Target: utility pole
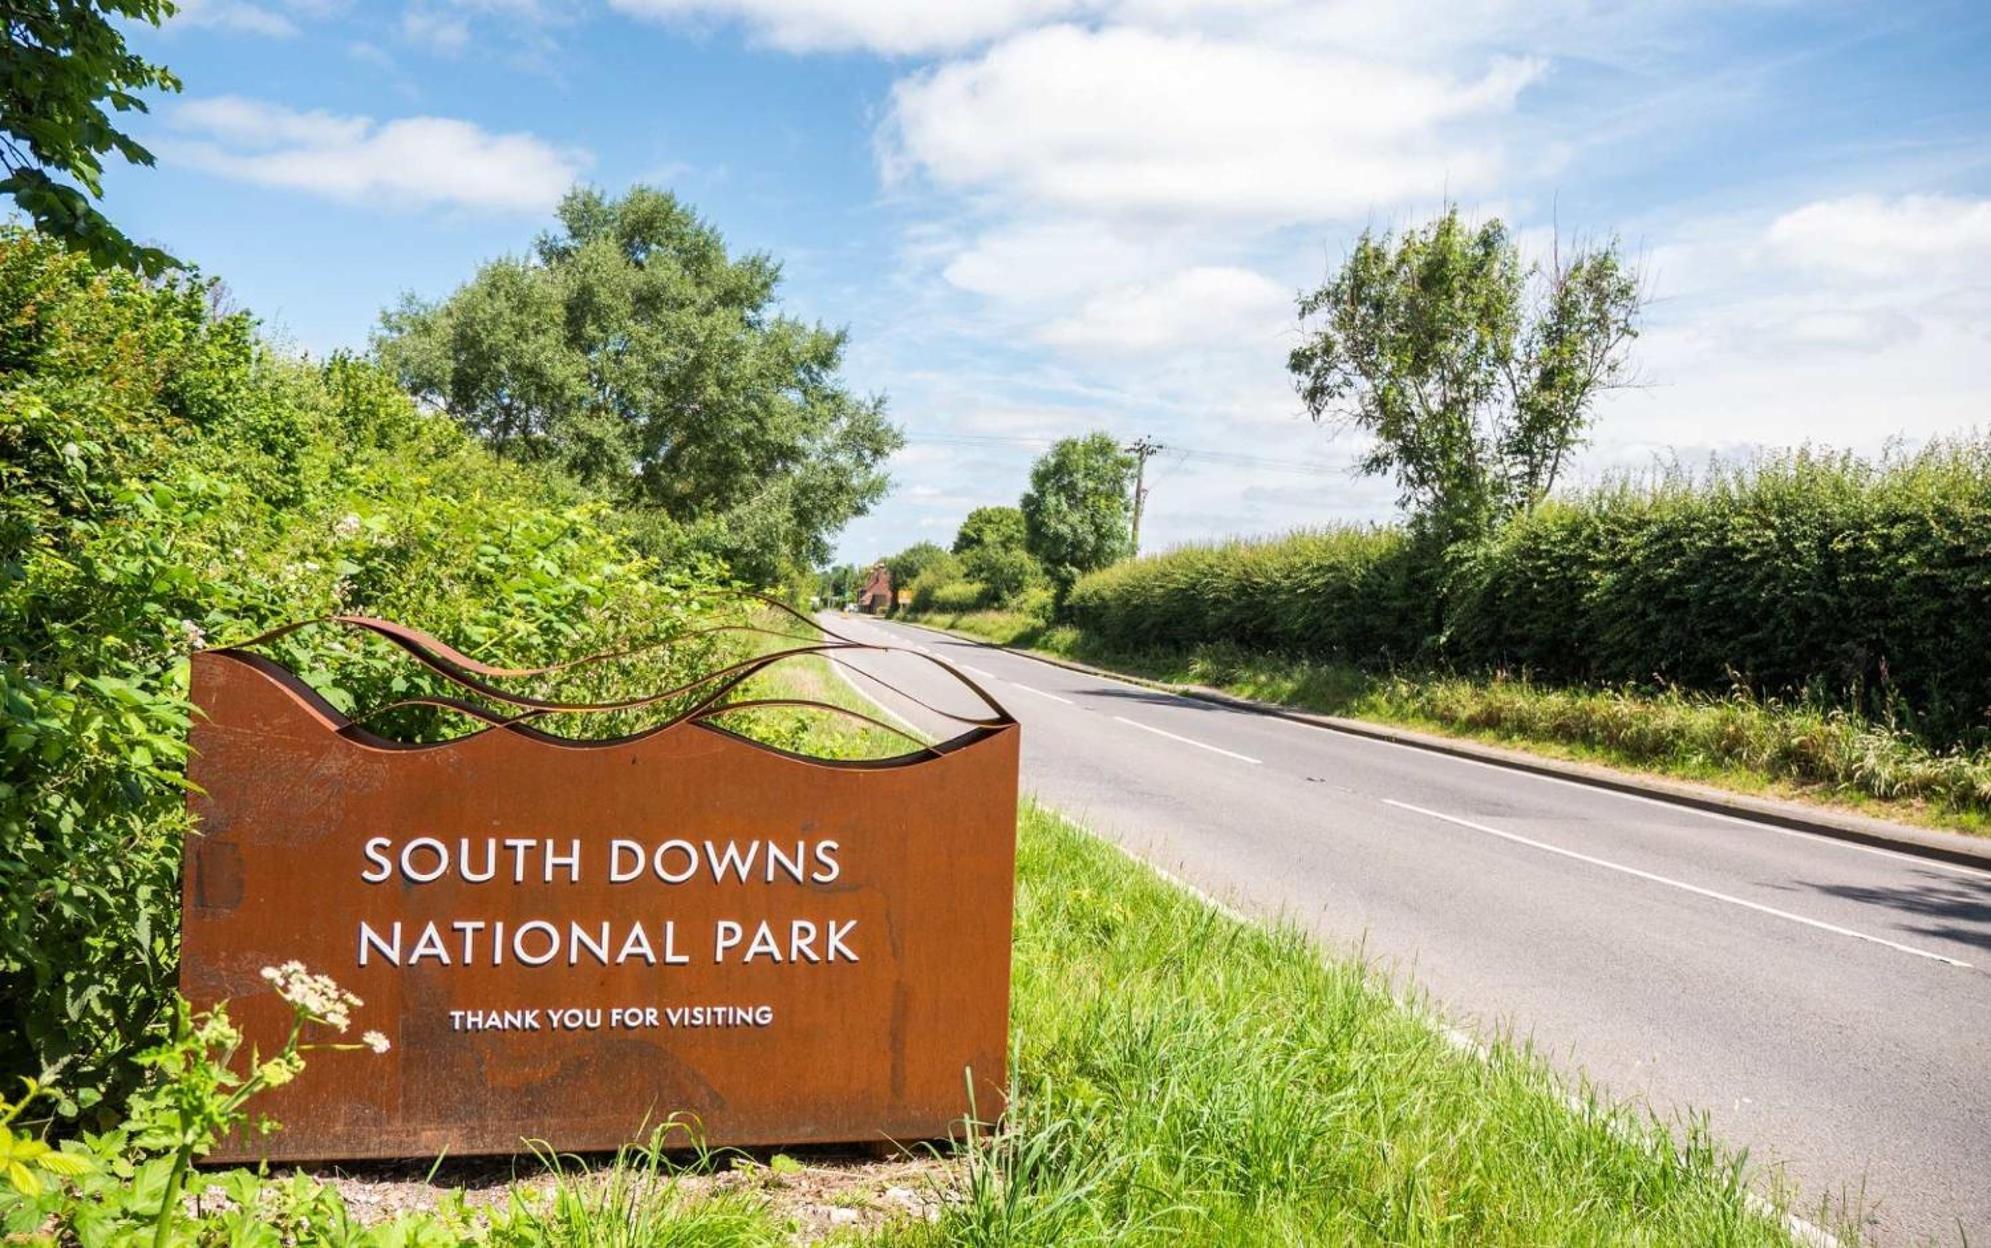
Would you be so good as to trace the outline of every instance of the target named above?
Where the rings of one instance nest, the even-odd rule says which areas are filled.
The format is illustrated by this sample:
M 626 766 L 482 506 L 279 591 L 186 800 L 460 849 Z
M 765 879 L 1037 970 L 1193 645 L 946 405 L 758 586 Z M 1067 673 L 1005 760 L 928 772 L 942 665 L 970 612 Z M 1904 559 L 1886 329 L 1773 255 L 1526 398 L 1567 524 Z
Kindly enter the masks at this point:
M 1133 555 L 1138 556 L 1140 549 L 1140 532 L 1145 500 L 1148 492 L 1145 482 L 1145 466 L 1149 457 L 1166 448 L 1148 436 L 1144 435 L 1123 449 L 1137 457 L 1137 473 L 1133 499 L 1132 524 L 1132 535 Z

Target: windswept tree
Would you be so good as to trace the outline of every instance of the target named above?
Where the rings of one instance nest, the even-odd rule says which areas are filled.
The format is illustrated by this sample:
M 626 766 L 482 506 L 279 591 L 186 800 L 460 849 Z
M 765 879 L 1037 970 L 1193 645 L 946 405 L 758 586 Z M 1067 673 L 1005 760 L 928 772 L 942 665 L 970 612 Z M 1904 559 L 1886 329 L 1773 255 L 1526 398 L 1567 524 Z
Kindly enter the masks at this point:
M 1131 555 L 1130 492 L 1136 462 L 1112 435 L 1102 431 L 1058 441 L 1032 465 L 1029 488 L 1021 500 L 1029 551 L 1038 559 L 1051 580 L 1061 602 L 1080 576 Z
M 1504 515 L 1529 509 L 1549 491 L 1585 438 L 1598 395 L 1629 380 L 1629 350 L 1643 301 L 1641 281 L 1614 241 L 1557 253 L 1546 265 L 1526 265 L 1505 226 L 1496 219 L 1474 228 L 1452 207 L 1434 222 L 1398 235 L 1365 232 L 1344 264 L 1322 287 L 1298 300 L 1303 342 L 1290 353 L 1289 369 L 1311 417 L 1366 432 L 1372 441 L 1360 465 L 1365 473 L 1395 477 L 1401 504 L 1446 543 L 1483 534 Z
M 148 111 L 140 91 L 178 91 L 181 83 L 165 68 L 132 54 L 117 23 L 130 20 L 157 26 L 176 11 L 170 0 L 6 0 L 4 42 L 0 47 L 0 193 L 13 198 L 39 231 L 89 255 L 100 266 L 130 269 L 155 276 L 178 263 L 161 250 L 133 242 L 99 210 L 105 156 L 113 153 L 129 163 L 151 166 L 154 155 L 114 124 L 113 113 Z
M 781 266 L 763 253 L 730 257 L 717 231 L 668 193 L 638 186 L 620 199 L 578 188 L 561 201 L 558 229 L 540 236 L 529 256 L 491 261 L 451 297 L 433 304 L 410 297 L 384 316 L 375 349 L 412 392 L 456 418 L 509 457 L 552 462 L 597 491 L 666 520 L 661 529 L 637 516 L 631 531 L 655 545 L 686 541 L 724 557 L 743 578 L 772 585 L 790 568 L 815 566 L 829 558 L 829 537 L 886 493 L 885 459 L 902 443 L 879 398 L 854 395 L 839 377 L 846 335 L 780 314 L 776 298 Z

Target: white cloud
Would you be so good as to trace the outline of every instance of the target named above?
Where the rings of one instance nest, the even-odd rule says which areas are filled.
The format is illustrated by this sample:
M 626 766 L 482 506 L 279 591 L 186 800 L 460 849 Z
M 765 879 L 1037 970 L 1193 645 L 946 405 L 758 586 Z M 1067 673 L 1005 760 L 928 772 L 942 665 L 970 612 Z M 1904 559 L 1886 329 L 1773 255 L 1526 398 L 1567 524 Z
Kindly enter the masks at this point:
M 758 39 L 790 51 L 865 49 L 894 55 L 953 50 L 1014 31 L 1037 21 L 1052 19 L 1092 6 L 1084 0 L 610 0 L 613 7 L 635 16 L 677 23 L 736 22 L 744 24 Z
M 469 24 L 462 17 L 418 7 L 407 10 L 403 15 L 400 25 L 400 34 L 404 40 L 444 55 L 457 55 L 467 47 L 470 41 Z
M 1779 257 L 1802 268 L 1866 278 L 1951 276 L 1972 270 L 1981 277 L 1991 271 L 1991 201 L 1912 194 L 1891 199 L 1867 194 L 1810 203 L 1775 219 L 1767 233 L 1768 244 Z
M 1049 344 L 1070 348 L 1096 348 L 1117 352 L 1149 352 L 1181 346 L 1241 341 L 1276 350 L 1276 337 L 1292 319 L 1292 292 L 1256 271 L 1234 267 L 1208 266 L 1186 269 L 1154 282 L 1136 284 L 1098 294 L 1086 301 L 1076 314 L 1051 323 L 1040 337 Z
M 211 28 L 272 37 L 286 38 L 298 34 L 298 27 L 288 16 L 269 8 L 244 0 L 178 0 L 175 25 Z
M 1058 220 L 1009 224 L 984 233 L 947 262 L 941 274 L 954 287 L 1007 301 L 1021 303 L 1069 297 L 1107 285 L 1134 281 L 1154 266 L 1156 247 L 1153 240 L 1137 238 L 1095 220 Z
M 278 104 L 236 97 L 219 97 L 185 103 L 173 114 L 174 127 L 187 137 L 172 142 L 172 154 L 183 163 L 244 182 L 299 190 L 341 200 L 375 200 L 394 205 L 453 205 L 496 210 L 541 211 L 551 206 L 574 181 L 589 160 L 584 153 L 556 147 L 528 133 L 495 134 L 460 119 L 418 116 L 379 122 L 371 118 L 294 110 Z
M 1491 184 L 1506 164 L 1498 142 L 1472 124 L 1505 114 L 1543 67 L 1536 60 L 1498 59 L 1467 77 L 1407 68 L 1332 52 L 1123 28 L 1095 31 L 1059 25 L 1018 35 L 971 60 L 954 61 L 903 80 L 894 87 L 888 155 L 893 170 L 917 170 L 945 189 L 983 192 L 1086 212 L 1174 213 L 1277 224 L 1353 214 L 1419 197 L 1469 193 Z

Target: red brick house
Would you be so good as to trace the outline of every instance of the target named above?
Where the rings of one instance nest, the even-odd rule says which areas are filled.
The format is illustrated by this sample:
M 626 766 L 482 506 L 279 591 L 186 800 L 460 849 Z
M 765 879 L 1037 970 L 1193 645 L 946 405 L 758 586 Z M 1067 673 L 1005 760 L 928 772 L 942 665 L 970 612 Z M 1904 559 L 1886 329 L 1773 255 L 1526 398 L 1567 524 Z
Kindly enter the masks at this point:
M 877 615 L 889 612 L 894 602 L 891 576 L 884 564 L 880 563 L 872 568 L 857 599 L 858 609 L 864 613 Z

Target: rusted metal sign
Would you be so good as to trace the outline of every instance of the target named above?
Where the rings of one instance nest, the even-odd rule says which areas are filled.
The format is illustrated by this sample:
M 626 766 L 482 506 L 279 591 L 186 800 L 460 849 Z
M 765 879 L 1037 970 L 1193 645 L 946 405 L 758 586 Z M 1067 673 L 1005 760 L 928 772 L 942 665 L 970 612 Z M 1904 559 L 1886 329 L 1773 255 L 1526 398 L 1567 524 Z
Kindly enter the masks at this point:
M 566 1150 L 616 1147 L 678 1115 L 714 1146 L 939 1138 L 1003 1106 L 1010 962 L 1018 726 L 996 703 L 955 739 L 883 763 L 806 760 L 747 740 L 709 722 L 743 679 L 786 655 L 872 648 L 838 639 L 797 647 L 716 672 L 690 711 L 637 737 L 579 742 L 531 726 L 543 714 L 598 710 L 505 695 L 498 678 L 526 674 L 482 666 L 419 633 L 375 620 L 322 622 L 373 631 L 505 712 L 443 698 L 486 724 L 456 741 L 417 746 L 379 738 L 340 714 L 291 673 L 246 647 L 201 652 L 193 659 L 195 816 L 184 877 L 183 991 L 198 1007 L 226 999 L 251 1040 L 272 1051 L 289 1016 L 259 980 L 261 968 L 295 959 L 330 975 L 365 1001 L 354 1022 L 393 1041 L 387 1055 L 326 1054 L 267 1102 L 282 1131 L 224 1142 L 217 1159 L 320 1159 L 514 1152 L 528 1139 Z

